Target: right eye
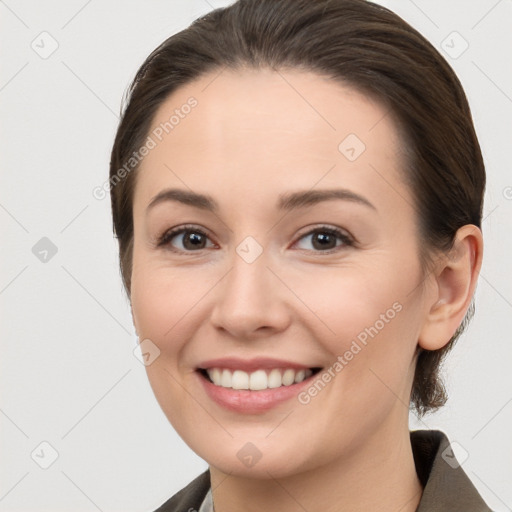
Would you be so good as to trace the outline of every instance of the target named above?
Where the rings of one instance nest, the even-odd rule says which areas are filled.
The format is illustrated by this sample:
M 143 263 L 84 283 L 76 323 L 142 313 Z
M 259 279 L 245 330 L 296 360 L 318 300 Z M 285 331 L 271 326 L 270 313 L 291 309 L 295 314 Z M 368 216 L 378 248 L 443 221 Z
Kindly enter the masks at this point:
M 192 252 L 199 251 L 203 249 L 216 246 L 210 240 L 210 245 L 207 245 L 209 238 L 205 232 L 195 226 L 182 226 L 165 232 L 158 240 L 157 246 L 168 248 L 175 252 Z

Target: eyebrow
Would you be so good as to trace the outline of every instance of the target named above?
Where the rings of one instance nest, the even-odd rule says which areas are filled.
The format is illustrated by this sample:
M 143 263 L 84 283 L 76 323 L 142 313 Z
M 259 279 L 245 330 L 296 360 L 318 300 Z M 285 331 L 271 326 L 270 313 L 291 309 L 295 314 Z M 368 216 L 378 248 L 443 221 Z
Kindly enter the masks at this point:
M 362 196 L 346 189 L 326 189 L 324 190 L 315 190 L 301 191 L 283 194 L 279 196 L 278 209 L 289 211 L 317 204 L 324 201 L 336 199 L 348 201 L 366 206 L 376 211 L 377 209 L 372 203 Z M 153 197 L 146 209 L 147 212 L 158 204 L 169 201 L 177 202 L 194 207 L 199 209 L 216 213 L 219 209 L 219 205 L 211 196 L 181 189 L 172 188 L 163 190 Z

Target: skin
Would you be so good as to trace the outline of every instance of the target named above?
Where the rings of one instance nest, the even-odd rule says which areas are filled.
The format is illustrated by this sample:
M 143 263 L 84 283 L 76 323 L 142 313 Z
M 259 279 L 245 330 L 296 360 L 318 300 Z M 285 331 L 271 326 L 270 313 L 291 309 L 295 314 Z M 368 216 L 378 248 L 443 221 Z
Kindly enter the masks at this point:
M 199 104 L 142 160 L 134 196 L 134 243 L 131 300 L 134 325 L 141 340 L 148 338 L 160 349 L 160 356 L 146 367 L 149 381 L 164 414 L 189 447 L 209 464 L 216 512 L 267 510 L 296 511 L 299 505 L 310 512 L 348 510 L 415 511 L 423 491 L 416 475 L 409 438 L 408 407 L 417 345 L 433 350 L 446 344 L 463 318 L 472 297 L 482 258 L 482 237 L 477 227 L 468 225 L 458 230 L 455 254 L 437 256 L 435 267 L 425 274 L 420 266 L 418 230 L 412 193 L 401 179 L 400 143 L 395 125 L 385 108 L 352 88 L 304 71 L 238 70 L 208 74 L 174 92 L 161 106 L 152 124 L 153 130 L 193 95 Z M 205 394 L 195 368 L 204 360 L 225 356 L 282 358 L 312 366 L 330 367 L 365 328 L 372 326 L 396 302 L 402 308 L 306 406 L 294 398 L 262 414 L 241 414 L 223 409 Z M 374 208 L 353 201 L 333 199 L 287 212 L 277 210 L 278 195 L 292 192 L 344 188 L 364 197 Z M 211 195 L 220 206 L 216 214 L 174 201 L 162 202 L 146 211 L 153 197 L 168 187 Z M 156 246 L 159 235 L 182 224 L 193 224 L 207 233 L 202 250 L 194 249 L 180 233 L 164 246 Z M 323 225 L 338 227 L 356 240 L 352 247 L 334 236 L 329 255 L 313 241 Z M 355 161 L 349 161 L 337 148 L 348 134 L 356 134 L 367 148 Z M 248 235 L 256 239 L 264 252 L 249 264 L 235 250 Z M 258 448 L 262 458 L 250 468 L 241 463 L 236 453 L 249 441 Z

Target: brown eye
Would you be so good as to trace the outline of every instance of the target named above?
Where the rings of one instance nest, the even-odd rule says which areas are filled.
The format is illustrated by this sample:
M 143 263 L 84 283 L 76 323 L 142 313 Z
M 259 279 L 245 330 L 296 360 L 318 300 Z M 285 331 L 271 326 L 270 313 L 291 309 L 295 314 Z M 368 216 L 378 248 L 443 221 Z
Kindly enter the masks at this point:
M 305 240 L 309 239 L 309 242 L 304 245 L 311 245 L 313 249 L 312 250 L 316 252 L 332 252 L 332 251 L 345 246 L 352 246 L 354 241 L 345 233 L 337 228 L 325 227 L 321 227 L 313 230 L 300 237 L 299 242 Z M 301 246 L 300 249 L 310 250 L 310 247 Z
M 209 237 L 201 230 L 193 227 L 189 228 L 184 227 L 176 229 L 167 232 L 161 237 L 158 243 L 158 246 L 170 246 L 169 248 L 173 250 L 185 252 L 201 250 L 214 245 L 212 242 L 208 246 Z

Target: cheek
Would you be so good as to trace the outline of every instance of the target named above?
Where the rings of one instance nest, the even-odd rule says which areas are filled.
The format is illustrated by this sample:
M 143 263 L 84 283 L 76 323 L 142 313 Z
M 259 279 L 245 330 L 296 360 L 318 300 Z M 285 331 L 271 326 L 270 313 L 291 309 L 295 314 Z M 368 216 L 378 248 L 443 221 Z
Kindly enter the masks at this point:
M 410 369 L 421 325 L 421 301 L 418 293 L 410 293 L 418 279 L 418 269 L 409 262 L 409 267 L 401 265 L 396 267 L 386 266 L 386 272 L 380 272 L 378 266 L 360 271 L 335 271 L 303 280 L 296 288 L 296 295 L 307 298 L 308 307 L 316 314 L 307 313 L 308 323 L 314 331 L 314 336 L 332 356 L 332 370 L 343 393 L 360 398 L 364 396 L 373 401 L 376 392 L 380 387 L 381 394 L 386 392 L 386 385 L 398 394 L 407 393 L 407 384 L 410 379 Z M 413 279 L 402 279 L 406 272 Z
M 194 278 L 193 271 L 189 272 L 178 269 L 174 269 L 161 260 L 149 257 L 142 252 L 135 250 L 132 280 L 131 300 L 134 319 L 140 337 L 150 338 L 160 345 L 160 349 L 164 351 L 172 347 L 177 347 L 176 340 L 184 338 L 183 331 L 190 322 L 194 308 L 198 304 L 208 287 L 208 280 Z
M 151 388 L 157 401 L 171 423 L 181 436 L 186 436 L 194 417 L 200 414 L 195 403 L 184 391 L 182 380 L 184 376 L 180 370 L 180 365 L 184 364 L 183 355 L 186 351 L 188 342 L 193 336 L 200 322 L 201 309 L 198 305 L 202 296 L 206 293 L 208 284 L 203 280 L 190 279 L 190 273 L 173 271 L 149 259 L 134 257 L 134 271 L 132 275 L 132 289 L 131 298 L 134 321 L 140 340 L 148 339 L 157 346 L 160 352 L 157 358 L 145 368 Z
M 309 324 L 316 325 L 317 334 L 337 351 L 345 346 L 340 340 L 348 341 L 357 338 L 363 343 L 376 332 L 390 331 L 391 324 L 397 323 L 410 299 L 407 294 L 411 287 L 407 289 L 399 273 L 388 267 L 385 272 L 379 272 L 379 267 L 376 263 L 372 268 L 325 268 L 313 273 L 289 274 L 287 282 L 294 283 L 293 291 L 308 309 L 302 308 Z
M 148 338 L 158 344 L 160 349 L 163 349 L 160 345 L 166 334 L 176 322 L 178 318 L 180 305 L 175 294 L 168 293 L 164 282 L 158 280 L 157 274 L 151 271 L 146 267 L 139 266 L 137 271 L 132 274 L 132 289 L 131 298 L 133 314 L 134 318 L 140 338 Z

